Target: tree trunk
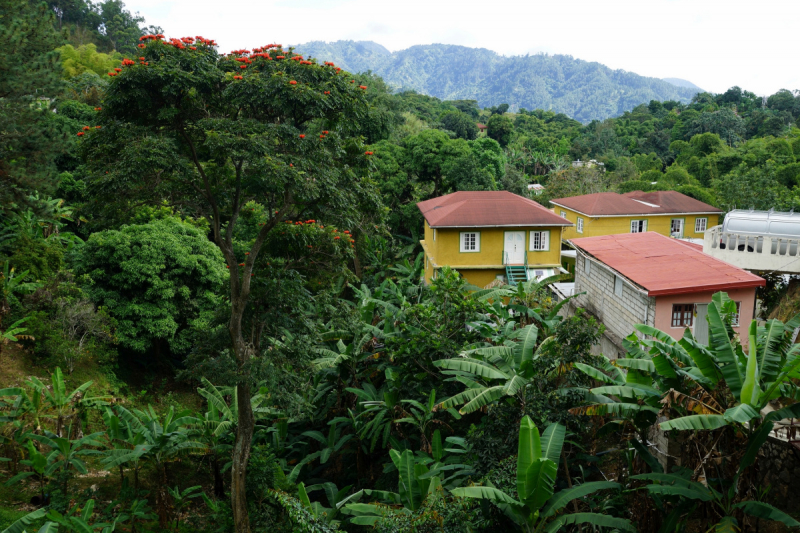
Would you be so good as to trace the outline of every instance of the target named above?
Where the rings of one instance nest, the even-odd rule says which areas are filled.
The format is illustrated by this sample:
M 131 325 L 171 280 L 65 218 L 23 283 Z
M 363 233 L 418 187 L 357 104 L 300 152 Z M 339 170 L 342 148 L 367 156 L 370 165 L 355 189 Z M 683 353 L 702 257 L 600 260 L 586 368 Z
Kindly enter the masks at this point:
M 251 450 L 251 445 L 254 429 L 254 420 L 250 402 L 251 393 L 249 383 L 242 381 L 237 385 L 238 425 L 232 460 L 231 491 L 232 509 L 237 533 L 250 533 L 246 491 L 246 472 Z
M 215 497 L 220 498 L 224 496 L 224 486 L 218 457 L 214 453 L 212 460 L 212 466 L 214 482 L 214 493 Z
M 162 462 L 158 464 L 159 478 L 159 485 L 156 490 L 157 512 L 159 519 L 159 525 L 162 530 L 167 530 L 169 519 L 169 513 L 166 490 L 168 481 L 167 479 L 165 466 Z
M 232 458 L 231 485 L 231 502 L 236 533 L 250 533 L 246 489 L 246 472 L 251 450 L 252 439 L 254 431 L 254 417 L 251 405 L 250 377 L 246 373 L 246 366 L 251 357 L 250 350 L 244 339 L 242 332 L 242 319 L 248 298 L 237 295 L 232 298 L 231 317 L 229 328 L 239 371 L 237 387 L 237 398 L 238 416 L 237 431 Z

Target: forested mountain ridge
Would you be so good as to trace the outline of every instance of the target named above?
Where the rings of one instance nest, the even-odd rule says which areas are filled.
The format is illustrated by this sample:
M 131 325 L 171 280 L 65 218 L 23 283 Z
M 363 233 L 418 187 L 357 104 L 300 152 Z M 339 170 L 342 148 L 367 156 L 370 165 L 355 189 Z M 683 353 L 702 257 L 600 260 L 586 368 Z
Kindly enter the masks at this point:
M 338 41 L 330 43 L 315 41 L 295 46 L 298 52 L 325 61 L 331 61 L 352 72 L 372 71 L 384 78 L 389 84 L 401 89 L 411 89 L 446 100 L 476 99 L 481 107 L 508 103 L 512 108 L 543 109 L 563 113 L 584 123 L 619 115 L 651 100 L 688 102 L 698 91 L 694 88 L 682 87 L 664 80 L 646 77 L 622 70 L 613 70 L 599 63 L 585 61 L 564 55 L 548 55 L 542 54 L 506 57 L 487 49 L 442 44 L 418 45 L 394 53 L 371 41 Z

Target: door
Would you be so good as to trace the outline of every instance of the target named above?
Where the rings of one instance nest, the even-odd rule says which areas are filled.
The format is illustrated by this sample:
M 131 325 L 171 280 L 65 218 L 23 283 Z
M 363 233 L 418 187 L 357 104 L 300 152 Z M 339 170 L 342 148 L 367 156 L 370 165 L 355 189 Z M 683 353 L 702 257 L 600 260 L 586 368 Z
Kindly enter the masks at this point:
M 671 236 L 679 238 L 683 238 L 683 233 L 684 219 L 671 219 L 671 228 L 670 232 Z
M 524 264 L 525 255 L 525 232 L 505 232 L 504 256 L 507 264 Z

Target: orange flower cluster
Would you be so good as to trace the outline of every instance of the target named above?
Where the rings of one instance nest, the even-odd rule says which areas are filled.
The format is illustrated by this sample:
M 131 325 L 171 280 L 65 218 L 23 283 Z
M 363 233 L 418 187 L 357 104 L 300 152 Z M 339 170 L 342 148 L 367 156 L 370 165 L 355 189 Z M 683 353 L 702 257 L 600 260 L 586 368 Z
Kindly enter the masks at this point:
M 95 129 L 101 129 L 101 127 L 102 126 L 99 125 L 95 126 Z
M 324 62 L 325 67 L 326 66 L 329 66 L 333 67 L 336 65 L 332 62 L 329 62 L 328 61 Z
M 245 65 L 240 65 L 240 69 L 245 69 L 248 67 Z
M 122 66 L 131 66 L 136 64 L 135 61 L 125 58 L 122 62 Z
M 374 152 L 370 151 L 366 151 L 365 154 L 366 155 L 374 155 Z
M 305 134 L 301 134 L 298 136 L 302 139 L 304 139 L 305 138 Z
M 84 135 L 84 132 L 80 131 L 82 132 L 78 132 L 77 135 L 78 137 L 79 135 L 79 137 Z
M 367 88 L 366 86 L 362 85 L 360 85 L 359 88 L 363 90 L 366 90 Z
M 122 71 L 122 69 L 120 68 L 114 68 L 114 71 L 118 73 Z
M 330 95 L 330 91 L 324 91 L 324 93 L 322 94 L 329 95 Z
M 350 83 L 355 83 L 355 80 L 350 80 Z
M 138 44 L 138 47 L 141 49 L 143 49 L 147 46 L 144 44 Z
M 112 77 L 117 76 L 117 73 L 115 72 L 109 72 L 108 75 Z
M 207 46 L 217 46 L 217 43 L 212 39 L 205 39 L 204 37 L 200 36 L 196 36 L 195 38 L 197 43 L 201 43 Z
M 237 57 L 239 58 L 235 58 L 235 61 L 244 63 L 251 64 L 252 62 L 249 58 L 243 57 Z
M 281 55 L 277 56 L 276 55 L 276 59 L 285 59 L 285 56 Z
M 91 129 L 90 126 L 84 126 L 82 129 L 82 130 L 87 131 Z
M 102 109 L 102 107 L 97 107 L 93 109 L 96 111 L 101 111 Z
M 297 81 L 293 80 L 292 80 L 288 83 L 291 85 L 297 85 Z
M 140 36 L 139 41 L 156 40 L 162 40 L 166 37 L 162 34 L 150 34 L 148 35 Z
M 242 80 L 243 78 L 243 76 L 237 75 L 232 77 L 234 78 L 232 79 L 238 80 Z
M 327 130 L 323 130 L 322 134 L 323 133 L 325 135 L 326 135 L 330 132 Z

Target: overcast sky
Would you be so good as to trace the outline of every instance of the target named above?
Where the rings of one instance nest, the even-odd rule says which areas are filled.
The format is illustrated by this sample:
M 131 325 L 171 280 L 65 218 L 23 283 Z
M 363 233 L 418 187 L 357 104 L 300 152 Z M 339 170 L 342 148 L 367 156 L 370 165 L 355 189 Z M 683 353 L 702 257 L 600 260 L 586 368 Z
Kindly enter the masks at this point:
M 221 51 L 273 43 L 294 44 L 315 40 L 371 40 L 395 51 L 417 44 L 443 43 L 486 48 L 508 56 L 542 52 L 568 55 L 648 76 L 683 78 L 711 92 L 722 92 L 734 85 L 762 94 L 771 94 L 780 89 L 800 89 L 797 28 L 800 3 L 796 0 L 721 1 L 713 0 L 485 0 L 481 1 L 397 0 L 126 0 L 127 9 L 140 12 L 148 24 L 163 26 L 167 36 L 200 35 L 218 40 Z

